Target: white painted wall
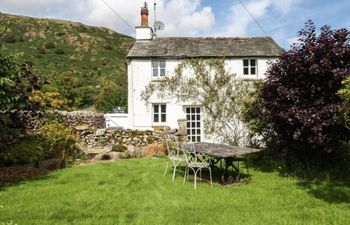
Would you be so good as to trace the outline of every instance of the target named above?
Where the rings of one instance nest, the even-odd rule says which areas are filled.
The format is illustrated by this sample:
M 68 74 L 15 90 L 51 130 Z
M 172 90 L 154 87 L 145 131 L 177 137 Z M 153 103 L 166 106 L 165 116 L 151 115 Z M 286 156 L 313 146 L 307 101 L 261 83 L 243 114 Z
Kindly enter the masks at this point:
M 140 26 L 135 28 L 136 30 L 136 39 L 137 41 L 148 40 L 148 41 L 152 39 L 153 37 L 153 31 L 151 27 L 144 27 Z
M 130 125 L 129 122 L 128 114 L 122 113 L 109 113 L 111 114 L 106 114 L 104 115 L 106 123 L 106 128 L 120 128 L 127 129 L 131 128 L 128 126 Z
M 152 126 L 161 125 L 166 125 L 172 128 L 178 128 L 177 120 L 181 118 L 185 118 L 186 115 L 184 110 L 186 105 L 196 105 L 195 103 L 187 102 L 177 102 L 176 98 L 170 97 L 160 98 L 155 94 L 151 96 L 148 103 L 147 103 L 141 99 L 141 93 L 150 82 L 159 82 L 152 77 L 152 66 L 151 59 L 133 59 L 128 62 L 128 111 L 129 115 L 127 128 L 144 130 L 147 129 L 152 129 Z M 228 72 L 232 74 L 236 74 L 238 77 L 246 79 L 265 79 L 265 73 L 268 67 L 268 63 L 278 59 L 276 58 L 247 58 L 249 59 L 257 59 L 257 75 L 251 76 L 243 75 L 243 58 L 234 58 L 230 59 L 226 59 L 225 63 Z M 152 110 L 152 103 L 167 103 L 167 123 L 153 123 Z M 173 76 L 175 69 L 181 61 L 176 59 L 168 59 L 166 62 L 166 76 Z

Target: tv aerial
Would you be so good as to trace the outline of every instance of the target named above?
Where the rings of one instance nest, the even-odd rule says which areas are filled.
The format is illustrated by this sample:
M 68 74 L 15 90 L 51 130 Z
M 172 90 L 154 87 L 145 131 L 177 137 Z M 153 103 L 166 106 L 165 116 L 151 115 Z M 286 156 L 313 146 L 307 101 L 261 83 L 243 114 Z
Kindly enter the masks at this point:
M 157 36 L 157 31 L 159 30 L 163 30 L 165 27 L 164 23 L 160 21 L 157 21 L 156 16 L 156 1 L 154 0 L 154 24 L 153 28 L 154 26 L 154 35 Z

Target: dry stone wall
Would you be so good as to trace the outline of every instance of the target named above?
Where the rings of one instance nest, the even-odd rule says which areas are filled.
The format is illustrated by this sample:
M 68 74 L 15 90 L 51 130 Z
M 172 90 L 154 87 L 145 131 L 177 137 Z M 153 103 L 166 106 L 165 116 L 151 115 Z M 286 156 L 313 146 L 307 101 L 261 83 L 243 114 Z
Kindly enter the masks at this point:
M 0 111 L 0 122 L 14 128 L 19 128 L 21 135 L 15 135 L 4 139 L 9 140 L 9 144 L 17 142 L 21 136 L 28 134 L 39 133 L 41 128 L 47 119 L 52 116 L 60 118 L 65 125 L 71 128 L 78 138 L 79 142 L 78 147 L 87 154 L 98 159 L 103 159 L 103 157 L 115 159 L 125 157 L 137 157 L 147 155 L 152 155 L 152 152 L 160 153 L 165 152 L 165 135 L 181 136 L 181 133 L 176 130 L 171 130 L 165 133 L 164 131 L 157 131 L 121 130 L 106 129 L 104 114 L 92 112 L 80 111 L 66 112 L 68 111 L 55 111 L 45 114 L 43 112 L 19 111 Z M 5 136 L 0 134 L 0 141 L 5 142 L 1 138 Z

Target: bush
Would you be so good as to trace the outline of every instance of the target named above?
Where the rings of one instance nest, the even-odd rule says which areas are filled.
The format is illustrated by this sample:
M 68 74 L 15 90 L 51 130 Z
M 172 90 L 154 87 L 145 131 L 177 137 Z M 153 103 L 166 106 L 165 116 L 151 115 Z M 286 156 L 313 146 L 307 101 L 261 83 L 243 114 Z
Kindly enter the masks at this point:
M 54 49 L 55 48 L 55 44 L 53 42 L 49 42 L 45 44 L 45 48 L 48 49 Z
M 315 27 L 312 22 L 308 22 L 305 28 L 299 32 L 299 38 L 298 43 L 293 45 L 291 49 L 281 54 L 280 59 L 269 68 L 266 81 L 263 85 L 261 91 L 252 111 L 258 121 L 254 124 L 260 126 L 262 133 L 270 134 L 276 143 L 286 156 L 294 157 L 308 165 L 313 162 L 322 163 L 330 162 L 332 157 L 339 151 L 339 147 L 349 139 L 350 134 L 344 125 L 335 120 L 335 116 L 341 111 L 342 100 L 337 93 L 342 86 L 341 82 L 350 74 L 350 32 L 345 29 L 332 30 L 327 26 L 322 27 L 319 35 L 316 34 Z
M 338 94 L 341 98 L 343 101 L 341 109 L 339 116 L 339 120 L 349 129 L 350 129 L 350 75 L 342 82 L 343 86 L 338 92 Z
M 109 45 L 105 45 L 103 48 L 106 50 L 113 50 L 113 46 Z
M 0 149 L 0 166 L 5 166 L 15 164 L 34 164 L 44 159 L 47 155 L 47 153 L 44 147 L 40 138 L 35 137 L 31 137 L 31 138 L 26 139 L 21 142 L 17 144 L 12 145 L 5 148 Z
M 63 124 L 56 120 L 52 120 L 44 125 L 42 129 L 42 134 L 45 140 L 48 150 L 48 154 L 49 158 L 56 158 L 64 160 L 66 160 L 74 155 L 75 146 L 76 140 L 76 138 L 71 129 L 67 127 Z
M 9 34 L 5 36 L 4 41 L 7 43 L 15 43 L 17 40 L 16 36 L 12 34 Z
M 57 32 L 56 35 L 56 36 L 61 37 L 66 35 L 66 32 L 62 31 L 61 32 Z
M 46 54 L 46 52 L 45 48 L 39 47 L 38 46 L 37 51 L 39 54 Z
M 60 55 L 61 55 L 65 54 L 64 50 L 60 49 L 56 49 L 58 50 L 55 50 L 55 54 Z

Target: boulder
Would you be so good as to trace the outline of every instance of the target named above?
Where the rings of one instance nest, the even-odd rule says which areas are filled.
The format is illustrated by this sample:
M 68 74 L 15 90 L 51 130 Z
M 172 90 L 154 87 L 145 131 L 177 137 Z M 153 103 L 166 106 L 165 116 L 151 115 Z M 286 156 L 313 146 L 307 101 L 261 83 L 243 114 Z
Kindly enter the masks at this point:
M 106 147 L 92 147 L 87 149 L 85 153 L 90 155 L 94 155 L 103 154 L 111 151 L 111 148 L 108 146 L 104 146 Z
M 95 133 L 95 136 L 102 136 L 106 133 L 106 129 L 97 129 Z
M 80 131 L 88 130 L 89 129 L 89 125 L 84 125 L 86 124 L 82 125 L 79 125 L 75 127 L 75 130 Z
M 123 154 L 122 152 L 108 152 L 110 153 L 106 153 L 105 155 L 109 155 L 110 159 L 114 160 L 118 160 L 122 158 Z

